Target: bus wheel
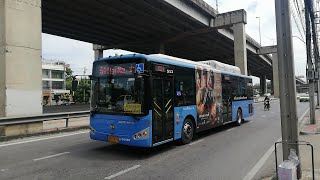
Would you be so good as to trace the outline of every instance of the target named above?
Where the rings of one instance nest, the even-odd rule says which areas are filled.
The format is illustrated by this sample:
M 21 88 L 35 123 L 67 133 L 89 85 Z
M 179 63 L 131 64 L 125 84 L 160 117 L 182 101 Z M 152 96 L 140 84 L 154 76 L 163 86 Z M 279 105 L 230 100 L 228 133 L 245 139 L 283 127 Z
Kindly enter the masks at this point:
M 181 143 L 183 144 L 187 144 L 191 142 L 193 137 L 194 131 L 194 129 L 193 124 L 191 120 L 187 118 L 186 120 L 185 118 L 182 128 L 182 132 Z
M 243 120 L 242 119 L 242 111 L 239 109 L 238 108 L 237 115 L 237 119 L 235 123 L 238 127 L 239 126 L 241 125 Z

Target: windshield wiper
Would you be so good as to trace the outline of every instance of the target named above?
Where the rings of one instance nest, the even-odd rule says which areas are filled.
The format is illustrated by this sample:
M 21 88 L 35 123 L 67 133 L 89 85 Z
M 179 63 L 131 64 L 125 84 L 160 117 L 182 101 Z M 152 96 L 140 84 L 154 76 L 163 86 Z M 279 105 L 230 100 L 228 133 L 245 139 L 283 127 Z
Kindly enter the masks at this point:
M 96 105 L 97 106 L 91 107 L 93 109 L 90 109 L 90 112 L 91 116 L 95 116 L 93 115 L 95 114 L 101 110 L 101 107 L 100 107 Z

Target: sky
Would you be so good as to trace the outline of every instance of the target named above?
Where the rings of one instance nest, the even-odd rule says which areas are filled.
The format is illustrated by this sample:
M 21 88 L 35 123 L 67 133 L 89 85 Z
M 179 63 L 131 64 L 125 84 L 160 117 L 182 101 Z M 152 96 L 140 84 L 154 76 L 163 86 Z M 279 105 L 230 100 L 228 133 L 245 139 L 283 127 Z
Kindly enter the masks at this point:
M 246 33 L 259 42 L 259 20 L 260 18 L 261 34 L 261 42 L 262 46 L 275 45 L 276 43 L 275 7 L 274 2 L 275 0 L 218 0 L 218 9 L 219 13 L 241 9 L 246 10 L 247 16 Z M 75 74 L 79 75 L 84 73 L 84 68 L 86 68 L 86 74 L 91 73 L 92 63 L 94 59 L 94 54 L 92 48 L 92 44 L 42 33 L 42 58 L 50 60 L 59 60 L 64 61 L 70 65 Z M 293 41 L 295 68 L 296 75 L 305 75 L 306 61 L 306 48 L 304 43 L 294 36 Z M 116 53 L 121 54 L 125 54 L 130 52 L 118 50 L 104 50 L 104 56 L 114 55 Z M 297 26 L 292 19 L 292 35 L 295 36 L 301 37 L 298 30 Z M 216 0 L 203 0 L 213 7 L 216 8 Z M 254 83 L 259 83 L 259 79 L 254 77 Z

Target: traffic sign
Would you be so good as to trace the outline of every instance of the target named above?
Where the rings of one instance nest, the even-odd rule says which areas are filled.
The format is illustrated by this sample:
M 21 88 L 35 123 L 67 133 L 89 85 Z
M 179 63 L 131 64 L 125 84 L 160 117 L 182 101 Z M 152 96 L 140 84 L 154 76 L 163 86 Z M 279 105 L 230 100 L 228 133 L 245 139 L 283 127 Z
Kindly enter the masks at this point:
M 135 69 L 136 73 L 138 73 L 139 74 L 144 72 L 144 63 L 138 63 L 140 64 L 136 64 L 136 68 Z

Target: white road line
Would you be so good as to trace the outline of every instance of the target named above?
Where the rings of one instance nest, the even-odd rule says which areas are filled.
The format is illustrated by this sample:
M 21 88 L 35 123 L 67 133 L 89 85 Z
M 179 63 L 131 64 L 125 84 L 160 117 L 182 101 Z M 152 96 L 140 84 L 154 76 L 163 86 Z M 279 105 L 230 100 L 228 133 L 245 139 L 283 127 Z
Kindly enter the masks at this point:
M 39 158 L 35 159 L 33 159 L 33 161 L 37 161 L 41 160 L 55 157 L 60 156 L 65 154 L 69 154 L 71 152 L 65 152 L 61 153 L 52 155 Z
M 249 123 L 253 123 L 255 121 L 250 120 L 252 121 L 247 122 Z
M 272 145 L 268 150 L 262 157 L 255 165 L 250 171 L 243 179 L 244 180 L 251 180 L 256 174 L 265 163 L 271 154 L 273 153 L 274 149 L 274 145 Z M 309 107 L 304 114 L 300 117 L 298 121 L 300 122 L 308 112 L 309 111 Z M 279 138 L 276 142 L 281 141 L 281 138 Z
M 196 141 L 189 144 L 189 145 L 193 145 L 198 143 L 204 141 L 203 139 Z
M 136 165 L 134 166 L 129 168 L 121 171 L 119 172 L 104 178 L 105 179 L 109 180 L 124 174 L 128 172 L 136 169 L 142 166 L 140 165 Z
M 263 115 L 262 114 L 261 118 L 265 118 L 267 116 Z
M 256 174 L 264 164 L 272 153 L 273 153 L 274 149 L 274 145 L 272 146 L 271 146 L 268 150 L 262 157 L 255 165 L 250 171 L 243 179 L 244 180 L 251 180 Z M 281 138 L 279 138 L 276 142 L 281 141 Z
M 3 172 L 10 170 L 8 169 L 1 169 L 0 171 Z
M 45 140 L 58 138 L 70 136 L 82 134 L 88 133 L 89 131 L 87 130 L 85 131 L 84 131 L 73 133 L 61 135 L 46 137 L 42 138 L 38 138 L 24 141 L 21 141 L 9 143 L 0 144 L 0 147 L 4 147 L 14 145 L 23 144 L 33 142 Z
M 231 131 L 235 129 L 236 128 L 232 128 L 227 130 L 225 131 Z

